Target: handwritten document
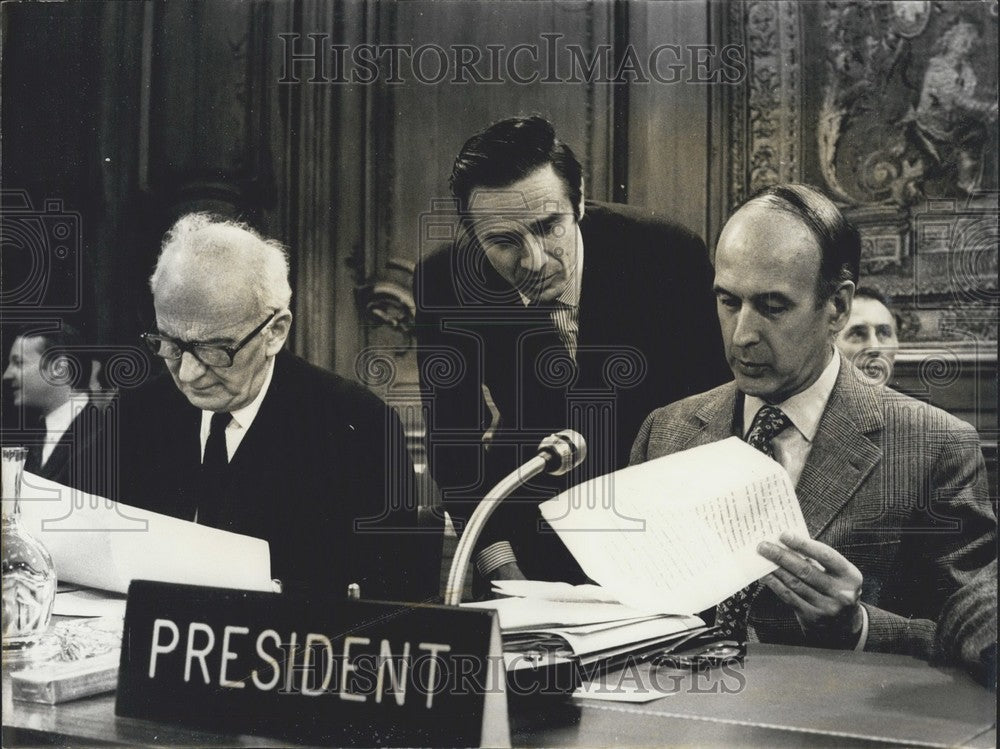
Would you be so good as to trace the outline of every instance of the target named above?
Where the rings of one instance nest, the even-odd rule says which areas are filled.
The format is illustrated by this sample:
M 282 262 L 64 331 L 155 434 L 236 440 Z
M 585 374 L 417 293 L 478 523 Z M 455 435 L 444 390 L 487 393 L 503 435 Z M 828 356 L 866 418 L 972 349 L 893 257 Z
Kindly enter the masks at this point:
M 274 590 L 270 572 L 269 545 L 263 540 L 215 529 L 90 495 L 26 472 L 22 484 L 21 519 L 27 530 L 45 545 L 52 556 L 58 580 L 125 594 L 132 579 L 140 579 L 265 591 Z
M 790 479 L 781 465 L 735 437 L 669 455 L 586 482 L 541 505 L 541 511 L 580 564 L 584 572 L 624 604 L 640 610 L 682 614 L 705 610 L 776 568 L 756 552 L 756 547 L 762 539 L 776 542 L 781 532 L 788 530 L 804 536 L 809 534 Z

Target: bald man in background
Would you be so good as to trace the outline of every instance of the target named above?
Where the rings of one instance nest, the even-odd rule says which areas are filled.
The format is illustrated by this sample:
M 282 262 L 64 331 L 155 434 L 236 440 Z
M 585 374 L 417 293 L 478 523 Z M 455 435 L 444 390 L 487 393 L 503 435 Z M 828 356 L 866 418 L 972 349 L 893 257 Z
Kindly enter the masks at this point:
M 195 213 L 181 218 L 166 235 L 151 281 L 157 329 L 142 336 L 153 354 L 163 359 L 168 372 L 122 399 L 122 502 L 214 527 L 269 541 L 273 576 L 289 588 L 309 587 L 343 596 L 349 583 L 359 583 L 364 597 L 422 601 L 437 596 L 440 572 L 440 535 L 418 530 L 411 464 L 398 418 L 374 394 L 283 350 L 292 322 L 287 256 L 282 246 L 241 224 Z M 210 565 L 212 549 L 199 550 Z

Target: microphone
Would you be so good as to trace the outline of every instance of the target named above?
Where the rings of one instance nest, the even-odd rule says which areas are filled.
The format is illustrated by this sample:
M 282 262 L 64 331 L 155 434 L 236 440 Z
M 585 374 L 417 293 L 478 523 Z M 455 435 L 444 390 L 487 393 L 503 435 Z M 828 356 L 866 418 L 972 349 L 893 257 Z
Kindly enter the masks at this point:
M 580 465 L 585 459 L 587 455 L 587 449 L 586 442 L 583 436 L 574 430 L 566 429 L 548 436 L 540 442 L 538 455 L 544 457 L 546 464 L 545 472 L 556 476 L 565 474 Z
M 539 445 L 537 454 L 530 460 L 506 476 L 482 499 L 472 514 L 458 543 L 449 573 L 445 594 L 445 605 L 459 605 L 464 587 L 465 574 L 475 545 L 487 521 L 502 501 L 518 488 L 539 474 L 563 475 L 580 465 L 586 459 L 587 451 L 585 438 L 576 431 L 567 429 L 548 435 Z

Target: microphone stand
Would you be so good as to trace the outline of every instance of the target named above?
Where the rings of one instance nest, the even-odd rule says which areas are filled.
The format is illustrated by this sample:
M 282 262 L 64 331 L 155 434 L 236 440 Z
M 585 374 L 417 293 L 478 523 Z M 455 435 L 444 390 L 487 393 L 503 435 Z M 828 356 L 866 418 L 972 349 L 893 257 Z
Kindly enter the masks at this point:
M 467 569 L 470 562 L 474 546 L 478 539 L 485 524 L 503 500 L 524 483 L 545 471 L 547 464 L 546 456 L 538 455 L 509 474 L 492 489 L 477 506 L 470 518 L 459 540 L 449 573 L 444 600 L 445 605 L 458 606 L 461 602 Z
M 475 508 L 459 540 L 449 573 L 444 600 L 445 605 L 458 606 L 461 602 L 467 569 L 476 543 L 486 523 L 502 501 L 517 488 L 541 473 L 548 471 L 556 476 L 565 473 L 580 464 L 586 456 L 586 444 L 579 434 L 569 429 L 546 437 L 539 446 L 540 453 L 509 474 L 494 487 Z

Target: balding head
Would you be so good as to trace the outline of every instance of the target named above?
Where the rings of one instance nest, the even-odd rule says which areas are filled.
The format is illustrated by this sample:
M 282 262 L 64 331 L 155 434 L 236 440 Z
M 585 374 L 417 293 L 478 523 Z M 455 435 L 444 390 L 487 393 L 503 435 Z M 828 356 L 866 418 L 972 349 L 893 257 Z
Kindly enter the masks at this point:
M 796 184 L 772 187 L 737 210 L 723 228 L 716 248 L 714 284 L 725 349 L 738 388 L 775 405 L 808 388 L 818 379 L 833 355 L 833 338 L 843 327 L 850 312 L 860 248 L 857 232 L 843 218 L 834 205 L 815 189 Z
M 277 242 L 266 239 L 249 227 L 236 222 L 217 220 L 206 214 L 189 214 L 178 220 L 165 236 L 155 270 L 150 279 L 150 286 L 155 298 L 171 295 L 181 295 L 180 301 L 203 302 L 207 300 L 214 305 L 257 303 L 259 309 L 285 309 L 290 305 L 291 291 L 288 280 L 289 266 L 284 248 Z

